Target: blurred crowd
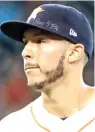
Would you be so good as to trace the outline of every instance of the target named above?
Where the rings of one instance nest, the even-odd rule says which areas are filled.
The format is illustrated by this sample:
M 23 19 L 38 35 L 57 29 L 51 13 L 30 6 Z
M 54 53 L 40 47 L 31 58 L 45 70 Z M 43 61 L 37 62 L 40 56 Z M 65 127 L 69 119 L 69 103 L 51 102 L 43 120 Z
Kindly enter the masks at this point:
M 22 108 L 26 105 L 32 101 L 40 95 L 40 93 L 37 93 L 31 89 L 27 88 L 27 82 L 25 74 L 24 74 L 22 57 L 21 56 L 21 52 L 23 48 L 23 44 L 15 41 L 11 39 L 6 36 L 0 31 L 0 120 L 8 114 L 14 111 L 18 110 Z M 59 1 L 55 2 L 51 1 L 0 1 L 0 24 L 5 21 L 12 20 L 17 20 L 26 21 L 28 17 L 33 10 L 35 8 L 42 4 L 49 3 L 56 3 L 68 5 L 72 6 L 76 8 L 84 13 L 88 19 L 91 25 L 93 31 L 94 33 L 94 2 L 92 1 Z M 93 51 L 93 56 L 89 61 L 87 65 L 84 70 L 84 74 L 83 74 L 85 82 L 89 85 L 93 86 L 94 84 L 94 49 Z

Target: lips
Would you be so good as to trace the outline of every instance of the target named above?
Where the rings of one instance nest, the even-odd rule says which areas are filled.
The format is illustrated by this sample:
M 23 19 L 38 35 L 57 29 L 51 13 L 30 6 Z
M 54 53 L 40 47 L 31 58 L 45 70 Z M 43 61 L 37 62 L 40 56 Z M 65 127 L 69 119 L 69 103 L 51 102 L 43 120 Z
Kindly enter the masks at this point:
M 25 70 L 32 69 L 36 69 L 40 67 L 35 67 L 31 66 L 33 67 L 25 67 Z
M 34 70 L 40 69 L 38 64 L 37 63 L 33 63 L 24 61 L 24 68 L 25 72 L 27 70 L 31 71 L 29 70 L 34 71 L 36 71 Z

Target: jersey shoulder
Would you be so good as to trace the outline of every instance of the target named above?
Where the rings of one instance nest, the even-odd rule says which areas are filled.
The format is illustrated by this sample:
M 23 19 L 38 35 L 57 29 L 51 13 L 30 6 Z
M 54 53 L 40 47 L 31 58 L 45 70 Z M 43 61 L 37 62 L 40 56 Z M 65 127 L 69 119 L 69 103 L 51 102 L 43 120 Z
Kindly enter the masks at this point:
M 9 132 L 7 131 L 14 132 L 12 131 L 16 132 L 14 131 L 19 131 L 18 128 L 21 128 L 21 130 L 23 126 L 23 129 L 25 125 L 26 126 L 28 127 L 29 126 L 29 122 L 31 122 L 30 126 L 32 123 L 32 116 L 30 111 L 30 107 L 34 102 L 34 105 L 37 99 L 36 100 L 32 102 L 25 107 L 20 110 L 17 111 L 10 114 L 4 118 L 0 121 L 0 132 Z

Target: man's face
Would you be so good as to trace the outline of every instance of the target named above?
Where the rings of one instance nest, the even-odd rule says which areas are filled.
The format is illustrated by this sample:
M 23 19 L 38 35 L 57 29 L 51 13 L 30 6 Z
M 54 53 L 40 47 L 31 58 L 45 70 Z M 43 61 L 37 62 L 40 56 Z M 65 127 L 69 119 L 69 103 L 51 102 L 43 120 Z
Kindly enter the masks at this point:
M 65 54 L 66 46 L 67 45 L 63 44 L 67 42 L 64 40 L 63 40 L 56 35 L 47 33 L 37 29 L 28 29 L 28 30 L 24 32 L 23 42 L 25 43 L 25 46 L 23 50 L 22 55 L 24 62 L 24 68 L 28 83 L 28 87 L 29 86 L 37 90 L 41 90 L 45 87 L 52 83 L 53 83 L 59 79 L 64 75 L 64 64 Z

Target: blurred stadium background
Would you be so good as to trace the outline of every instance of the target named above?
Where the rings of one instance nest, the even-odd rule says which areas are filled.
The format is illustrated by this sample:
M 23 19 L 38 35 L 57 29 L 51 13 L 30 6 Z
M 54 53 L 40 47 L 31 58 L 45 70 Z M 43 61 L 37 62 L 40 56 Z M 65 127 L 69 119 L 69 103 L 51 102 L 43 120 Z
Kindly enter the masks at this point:
M 23 69 L 23 62 L 21 56 L 21 52 L 23 48 L 23 44 L 21 42 L 21 44 L 7 37 L 0 31 L 0 120 L 7 115 L 12 112 L 18 110 L 22 108 L 29 103 L 39 96 L 40 94 L 28 88 L 27 87 L 26 78 Z M 28 17 L 33 10 L 33 9 L 42 4 L 47 3 L 58 3 L 72 6 L 83 12 L 89 20 L 90 23 L 94 33 L 94 2 L 92 1 L 47 1 L 0 1 L 0 23 L 1 23 L 8 20 L 19 20 L 26 21 Z M 93 56 L 89 61 L 89 62 L 85 68 L 84 73 L 84 79 L 87 84 L 93 86 L 94 84 L 94 53 L 93 51 Z

